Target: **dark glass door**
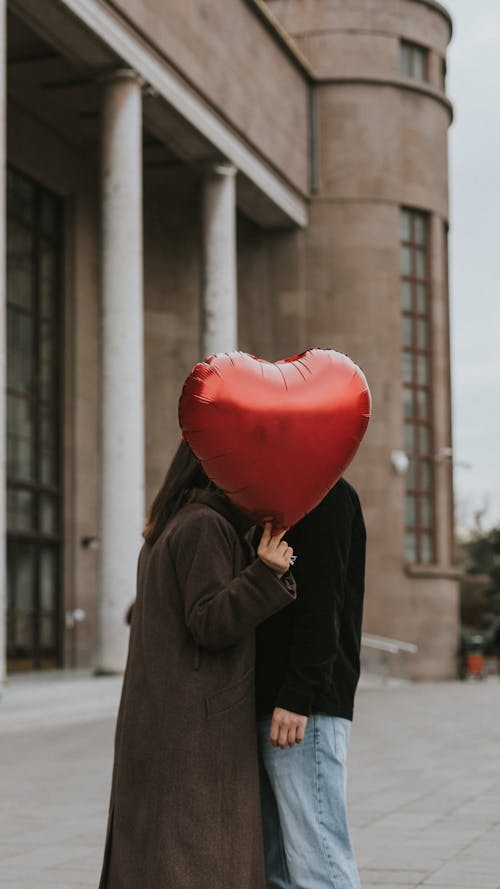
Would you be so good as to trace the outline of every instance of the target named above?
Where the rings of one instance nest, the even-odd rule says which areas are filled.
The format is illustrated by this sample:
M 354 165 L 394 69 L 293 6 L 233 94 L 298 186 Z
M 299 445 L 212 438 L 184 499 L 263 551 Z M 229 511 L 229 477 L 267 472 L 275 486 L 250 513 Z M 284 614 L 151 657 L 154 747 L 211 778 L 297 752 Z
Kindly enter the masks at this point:
M 61 444 L 60 425 L 61 403 L 61 321 L 62 209 L 60 199 L 20 173 L 9 168 L 7 187 L 7 575 L 8 582 L 7 657 L 9 671 L 59 666 L 61 662 Z

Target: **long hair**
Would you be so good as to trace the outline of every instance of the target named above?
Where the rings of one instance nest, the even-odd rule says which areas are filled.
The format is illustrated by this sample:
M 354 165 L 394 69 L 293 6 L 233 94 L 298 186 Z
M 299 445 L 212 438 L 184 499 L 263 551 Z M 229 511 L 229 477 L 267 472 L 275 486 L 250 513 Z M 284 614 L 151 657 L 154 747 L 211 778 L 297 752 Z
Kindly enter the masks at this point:
M 174 456 L 161 487 L 152 503 L 147 521 L 142 533 L 147 543 L 153 545 L 164 529 L 168 521 L 181 507 L 193 488 L 205 488 L 211 484 L 199 461 L 186 442 L 182 440 Z

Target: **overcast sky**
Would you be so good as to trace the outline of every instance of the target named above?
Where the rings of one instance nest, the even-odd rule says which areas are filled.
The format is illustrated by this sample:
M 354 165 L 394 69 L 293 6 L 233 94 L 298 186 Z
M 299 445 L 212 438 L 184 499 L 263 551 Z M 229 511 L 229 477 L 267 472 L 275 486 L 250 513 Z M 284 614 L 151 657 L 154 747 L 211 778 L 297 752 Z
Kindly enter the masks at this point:
M 500 0 L 445 0 L 454 20 L 454 34 L 448 57 L 448 92 L 455 106 L 455 120 L 450 131 L 450 192 L 451 204 L 450 257 L 452 332 L 452 367 L 454 406 L 455 483 L 458 525 L 472 524 L 475 511 L 485 508 L 484 525 L 500 524 Z

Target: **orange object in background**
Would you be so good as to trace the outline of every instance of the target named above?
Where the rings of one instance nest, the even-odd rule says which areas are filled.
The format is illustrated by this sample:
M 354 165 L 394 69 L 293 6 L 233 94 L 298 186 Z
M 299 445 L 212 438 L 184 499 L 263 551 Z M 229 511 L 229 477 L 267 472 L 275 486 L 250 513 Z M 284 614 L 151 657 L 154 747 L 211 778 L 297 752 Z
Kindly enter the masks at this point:
M 475 676 L 483 676 L 485 669 L 485 664 L 484 655 L 476 653 L 474 654 L 467 654 L 466 658 L 467 674 Z

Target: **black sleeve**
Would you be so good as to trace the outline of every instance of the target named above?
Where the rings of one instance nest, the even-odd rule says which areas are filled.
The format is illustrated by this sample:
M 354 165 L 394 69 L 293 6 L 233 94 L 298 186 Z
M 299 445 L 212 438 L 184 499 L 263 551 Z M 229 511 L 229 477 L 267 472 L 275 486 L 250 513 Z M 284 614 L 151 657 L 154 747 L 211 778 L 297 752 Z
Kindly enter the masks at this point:
M 287 670 L 283 684 L 277 696 L 275 706 L 309 716 L 316 693 L 324 688 L 333 662 L 337 654 L 341 614 L 344 603 L 346 576 L 354 527 L 361 514 L 360 501 L 355 502 L 350 492 L 342 488 L 337 493 L 334 489 L 319 508 L 315 510 L 298 525 L 291 541 L 297 556 L 294 573 L 297 583 L 297 598 L 295 609 L 293 634 Z

